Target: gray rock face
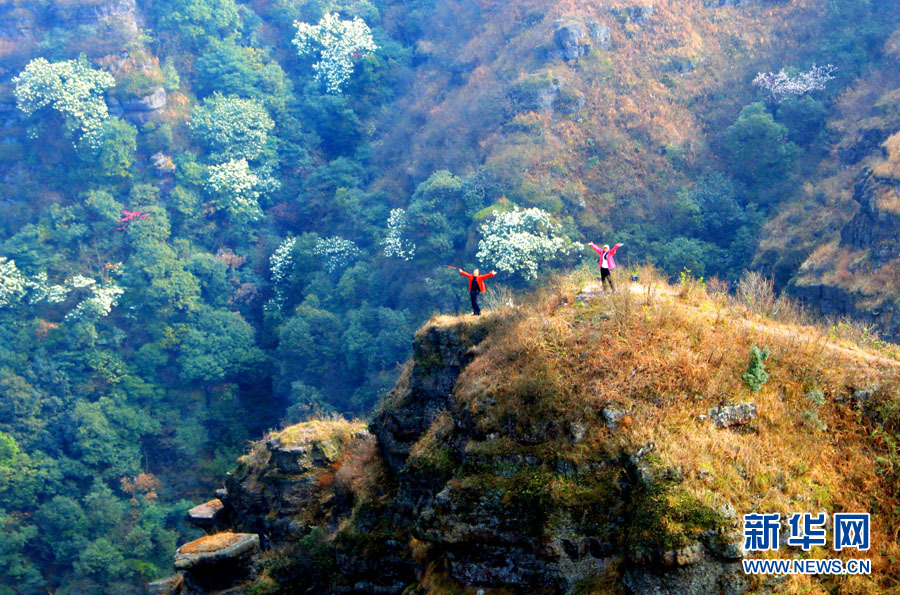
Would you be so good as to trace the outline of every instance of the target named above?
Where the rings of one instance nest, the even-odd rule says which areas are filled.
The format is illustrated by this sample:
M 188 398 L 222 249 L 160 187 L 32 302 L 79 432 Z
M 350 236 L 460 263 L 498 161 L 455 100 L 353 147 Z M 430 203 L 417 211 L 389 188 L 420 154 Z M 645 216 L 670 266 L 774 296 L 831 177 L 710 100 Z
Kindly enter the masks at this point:
M 252 460 L 245 461 L 226 477 L 226 492 L 220 496 L 226 509 L 224 513 L 236 529 L 260 534 L 265 542 L 302 536 L 306 530 L 294 517 L 304 508 L 315 491 L 318 473 L 329 468 L 342 454 L 342 444 L 338 438 L 326 434 L 322 437 L 300 438 L 295 441 L 282 442 L 283 433 L 267 441 L 264 449 L 259 449 L 249 455 Z M 373 441 L 374 437 L 362 428 L 353 439 L 360 442 Z
M 723 428 L 728 428 L 745 425 L 757 417 L 756 405 L 753 403 L 744 403 L 739 405 L 727 406 L 720 408 L 713 408 L 709 410 L 709 420 L 718 427 Z
M 610 28 L 605 24 L 598 21 L 588 21 L 585 24 L 588 29 L 590 37 L 599 48 L 608 49 L 610 46 L 611 41 L 610 34 Z
M 900 229 L 900 216 L 877 210 L 876 205 L 878 193 L 891 187 L 896 191 L 900 186 L 892 181 L 876 179 L 870 171 L 866 170 L 861 173 L 854 187 L 854 199 L 859 203 L 861 208 L 854 217 L 841 231 L 841 242 L 859 250 L 870 250 L 870 261 L 873 266 L 879 267 L 900 256 L 900 243 L 897 236 Z
M 588 31 L 584 24 L 573 21 L 565 21 L 561 20 L 556 22 L 556 29 L 554 33 L 554 43 L 561 57 L 566 60 L 573 61 L 586 54 L 590 47 L 586 40 L 588 36 Z
M 457 324 L 444 327 L 430 326 L 416 334 L 413 346 L 413 363 L 406 382 L 401 381 L 388 398 L 390 405 L 374 418 L 369 429 L 377 436 L 379 445 L 388 463 L 396 473 L 402 470 L 413 444 L 424 434 L 439 413 L 451 409 L 453 402 L 452 391 L 461 370 L 475 358 L 474 348 L 488 335 L 485 322 L 477 323 L 462 322 Z
M 627 570 L 623 577 L 624 584 L 632 593 L 646 595 L 739 595 L 745 592 L 748 586 L 739 576 L 740 564 L 736 562 L 726 563 L 715 559 L 699 549 L 694 558 L 684 564 L 675 563 L 674 567 L 665 572 L 656 572 L 646 567 L 634 567 Z
M 880 192 L 900 191 L 900 186 L 893 181 L 876 178 L 870 170 L 864 169 L 856 180 L 853 198 L 861 205 L 856 214 L 841 230 L 841 248 L 857 251 L 869 251 L 867 265 L 874 269 L 883 266 L 900 256 L 900 244 L 897 240 L 897 232 L 900 228 L 900 216 L 877 209 L 877 202 Z M 849 316 L 876 327 L 881 337 L 894 342 L 900 341 L 900 303 L 889 296 L 883 296 L 883 302 L 876 308 L 858 306 L 858 302 L 872 297 L 851 292 L 834 285 L 798 285 L 790 290 L 802 299 L 815 305 L 824 315 L 836 317 Z M 846 159 L 851 162 L 868 154 L 867 150 L 881 138 L 880 132 L 863 133 L 856 145 L 847 149 Z
M 108 0 L 101 2 L 63 2 L 53 3 L 56 18 L 70 25 L 99 25 L 107 27 L 130 38 L 137 35 L 141 26 L 141 17 L 138 11 L 136 0 Z
M 612 7 L 609 10 L 620 22 L 630 22 L 640 24 L 647 22 L 655 13 L 655 7 L 651 4 L 647 4 L 642 6 Z
M 157 87 L 152 93 L 138 99 L 124 102 L 122 108 L 127 112 L 146 112 L 159 110 L 166 106 L 167 102 L 167 95 L 165 90 L 161 87 Z
M 900 302 L 888 299 L 876 310 L 862 310 L 857 307 L 857 301 L 861 296 L 853 294 L 838 287 L 829 285 L 805 285 L 793 288 L 792 292 L 806 302 L 814 304 L 823 315 L 838 318 L 842 316 L 850 316 L 868 325 L 873 325 L 878 328 L 879 335 L 884 338 L 893 342 L 900 342 Z

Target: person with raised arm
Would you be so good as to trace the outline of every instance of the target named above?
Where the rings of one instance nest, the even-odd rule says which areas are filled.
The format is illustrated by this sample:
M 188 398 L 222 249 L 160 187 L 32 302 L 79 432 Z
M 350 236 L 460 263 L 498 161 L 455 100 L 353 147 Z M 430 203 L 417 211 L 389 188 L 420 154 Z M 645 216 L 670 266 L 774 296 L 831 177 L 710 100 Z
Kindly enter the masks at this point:
M 617 243 L 611 249 L 608 244 L 604 244 L 602 248 L 597 246 L 593 241 L 587 244 L 594 249 L 600 256 L 598 263 L 601 273 L 601 289 L 605 287 L 605 283 L 609 284 L 610 290 L 614 293 L 616 291 L 611 278 L 611 270 L 616 268 L 614 257 L 616 252 L 624 243 Z
M 481 312 L 478 302 L 479 294 L 486 291 L 484 280 L 496 275 L 496 271 L 491 271 L 490 273 L 482 275 L 477 267 L 472 274 L 461 269 L 457 269 L 461 276 L 468 278 L 468 285 L 473 313 L 475 316 L 479 316 Z M 457 268 L 455 267 L 447 267 L 450 268 Z

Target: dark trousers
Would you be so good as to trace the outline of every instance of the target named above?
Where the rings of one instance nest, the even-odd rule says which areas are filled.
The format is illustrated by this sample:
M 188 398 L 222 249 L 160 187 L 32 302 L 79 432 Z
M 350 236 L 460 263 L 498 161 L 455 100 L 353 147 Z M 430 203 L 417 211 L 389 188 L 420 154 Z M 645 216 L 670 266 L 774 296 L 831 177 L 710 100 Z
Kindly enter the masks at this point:
M 470 291 L 470 295 L 471 303 L 474 315 L 478 316 L 481 312 L 480 308 L 478 304 L 478 298 L 480 294 L 480 291 Z
M 606 268 L 601 268 L 601 287 L 605 287 L 604 281 L 608 283 L 611 290 L 615 293 L 615 289 L 611 278 L 611 274 L 610 269 Z

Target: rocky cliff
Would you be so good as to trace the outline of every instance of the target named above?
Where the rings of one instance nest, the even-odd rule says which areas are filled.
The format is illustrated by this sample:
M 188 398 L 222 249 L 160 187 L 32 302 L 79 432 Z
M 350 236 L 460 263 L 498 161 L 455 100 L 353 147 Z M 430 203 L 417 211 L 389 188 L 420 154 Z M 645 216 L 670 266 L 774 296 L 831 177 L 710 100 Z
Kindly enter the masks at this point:
M 900 228 L 900 202 L 897 191 L 899 181 L 894 170 L 896 155 L 885 150 L 883 160 L 873 168 L 870 160 L 859 171 L 853 185 L 852 202 L 855 213 L 840 230 L 838 238 L 820 247 L 801 265 L 799 273 L 792 286 L 792 290 L 817 307 L 822 312 L 833 317 L 849 316 L 869 326 L 886 339 L 895 342 L 900 341 L 900 245 L 897 241 L 897 233 Z M 899 137 L 891 137 L 884 145 L 897 144 Z
M 846 424 L 860 401 L 849 397 L 866 386 L 869 412 L 896 395 L 896 367 L 862 357 L 850 371 L 834 372 L 839 359 L 855 358 L 853 350 L 817 353 L 778 336 L 752 335 L 727 321 L 712 329 L 700 306 L 648 301 L 640 308 L 631 295 L 610 300 L 587 293 L 585 302 L 560 294 L 536 311 L 504 311 L 477 319 L 437 317 L 415 334 L 414 354 L 400 381 L 368 425 L 335 419 L 308 422 L 274 433 L 256 444 L 227 478 L 218 498 L 191 511 L 192 520 L 213 535 L 180 548 L 175 565 L 184 575 L 156 583 L 157 592 L 200 592 L 229 588 L 242 593 L 438 593 L 501 589 L 516 593 L 742 593 L 766 587 L 743 576 L 738 514 L 761 508 L 779 510 L 799 500 L 806 507 L 834 509 L 853 505 L 841 488 L 871 473 L 870 496 L 882 486 L 870 467 L 830 473 L 828 494 L 819 489 L 828 465 L 847 456 L 847 436 L 865 437 L 867 422 Z M 774 349 L 768 364 L 776 386 L 764 388 L 751 403 L 729 406 L 749 394 L 741 379 L 751 344 L 763 339 Z M 811 413 L 804 386 L 821 386 L 828 398 L 814 412 L 818 419 L 841 419 L 844 444 L 804 421 Z M 814 441 L 818 459 L 797 467 Z M 215 569 L 232 555 L 229 573 Z M 196 551 L 214 556 L 198 561 Z

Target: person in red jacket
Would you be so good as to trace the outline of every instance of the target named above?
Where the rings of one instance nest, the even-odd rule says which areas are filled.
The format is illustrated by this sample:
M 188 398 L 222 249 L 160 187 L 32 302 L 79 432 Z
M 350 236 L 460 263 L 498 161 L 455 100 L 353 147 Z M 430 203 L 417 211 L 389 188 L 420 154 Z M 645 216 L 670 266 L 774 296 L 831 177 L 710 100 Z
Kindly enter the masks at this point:
M 473 273 L 469 273 L 459 268 L 460 275 L 468 278 L 468 285 L 473 313 L 475 316 L 479 316 L 481 312 L 478 302 L 479 294 L 486 291 L 484 280 L 496 275 L 496 271 L 492 271 L 487 274 L 481 275 L 479 269 L 475 268 Z
M 616 252 L 623 244 L 619 243 L 611 248 L 608 244 L 604 244 L 601 249 L 593 241 L 587 244 L 594 249 L 600 256 L 598 263 L 601 271 L 601 288 L 605 287 L 604 282 L 609 284 L 610 290 L 615 294 L 615 289 L 611 277 L 611 270 L 617 267 L 613 258 Z

